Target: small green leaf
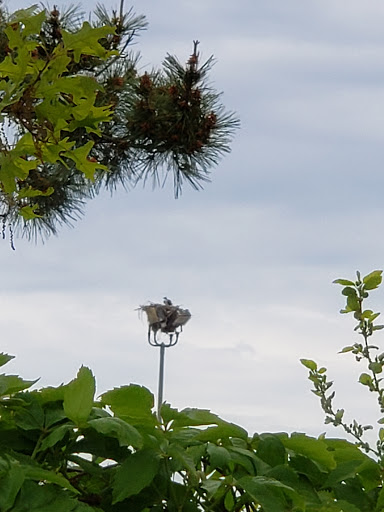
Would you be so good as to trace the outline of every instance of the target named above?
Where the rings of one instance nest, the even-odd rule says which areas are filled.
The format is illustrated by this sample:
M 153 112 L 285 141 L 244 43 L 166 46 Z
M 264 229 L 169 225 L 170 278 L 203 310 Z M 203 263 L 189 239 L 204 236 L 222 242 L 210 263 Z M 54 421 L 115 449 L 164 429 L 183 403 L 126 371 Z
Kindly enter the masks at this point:
M 36 189 L 33 189 L 30 185 L 29 187 L 23 188 L 18 192 L 18 195 L 19 199 L 29 197 L 45 196 L 49 196 L 53 194 L 54 190 L 53 187 L 49 187 L 48 189 L 44 191 Z
M 224 505 L 225 509 L 229 512 L 233 511 L 234 506 L 235 504 L 235 500 L 233 494 L 232 489 L 229 489 L 226 494 L 224 500 Z
M 375 362 L 371 362 L 368 367 L 373 373 L 378 374 L 382 372 L 383 368 L 383 363 Z
M 337 353 L 346 353 L 351 351 L 354 350 L 355 347 L 353 346 L 347 346 L 345 347 L 340 351 Z
M 313 371 L 316 371 L 317 369 L 317 364 L 315 361 L 307 359 L 300 359 L 300 362 L 307 368 Z
M 381 284 L 382 280 L 382 275 L 383 271 L 381 270 L 375 270 L 369 274 L 364 277 L 363 280 L 365 290 L 371 290 L 375 289 Z
M 359 301 L 357 297 L 357 295 L 350 295 L 348 296 L 347 297 L 347 308 L 351 311 L 359 311 L 360 306 Z
M 36 214 L 35 211 L 39 208 L 38 204 L 27 206 L 21 207 L 18 213 L 25 219 L 23 220 L 30 220 L 34 218 L 41 218 L 41 215 Z
M 357 297 L 357 292 L 355 288 L 349 287 L 347 287 L 343 289 L 342 292 L 343 295 L 348 297 L 351 296 Z
M 365 373 L 362 373 L 359 378 L 359 382 L 364 385 L 369 386 L 372 384 L 372 379 L 370 375 Z
M 355 283 L 352 281 L 344 279 L 337 279 L 333 281 L 333 284 L 339 284 L 345 286 L 354 286 Z
M 85 424 L 89 416 L 93 406 L 95 390 L 95 379 L 91 371 L 87 367 L 82 366 L 79 371 L 76 378 L 66 385 L 64 392 L 64 411 L 68 418 L 72 420 L 76 425 L 80 426 Z

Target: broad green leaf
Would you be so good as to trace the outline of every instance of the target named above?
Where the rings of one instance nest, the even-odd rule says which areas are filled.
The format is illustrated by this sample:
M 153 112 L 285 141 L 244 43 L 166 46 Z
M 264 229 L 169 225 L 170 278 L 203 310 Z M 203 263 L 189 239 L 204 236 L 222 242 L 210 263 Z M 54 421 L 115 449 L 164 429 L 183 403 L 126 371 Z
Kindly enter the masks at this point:
M 309 480 L 313 486 L 321 487 L 327 476 L 327 470 L 323 469 L 321 470 L 319 465 L 317 464 L 308 457 L 297 454 L 294 455 L 291 455 L 289 462 L 289 466 L 291 467 L 299 474 L 305 475 Z
M 63 403 L 65 414 L 78 426 L 84 425 L 88 419 L 93 406 L 95 390 L 95 379 L 91 371 L 87 367 L 82 366 L 79 371 L 76 378 L 66 385 L 64 392 L 64 403 Z
M 10 395 L 19 391 L 25 390 L 35 384 L 39 379 L 31 381 L 27 381 L 16 375 L 10 375 L 0 374 L 0 396 Z
M 231 456 L 227 449 L 221 446 L 217 446 L 217 445 L 212 443 L 208 443 L 207 450 L 209 457 L 210 462 L 210 466 L 217 468 L 224 469 L 230 461 Z
M 265 462 L 271 466 L 275 466 L 287 463 L 287 456 L 285 448 L 282 442 L 277 436 L 269 434 L 261 434 L 259 442 L 257 448 L 257 455 Z
M 328 469 L 333 469 L 337 466 L 333 454 L 328 449 L 327 444 L 325 441 L 311 437 L 301 433 L 292 433 L 288 438 L 287 434 L 277 435 L 287 450 L 291 450 L 295 454 L 303 455 L 309 458 L 315 462 Z
M 154 398 L 152 394 L 147 388 L 137 385 L 131 384 L 133 385 L 125 386 L 108 391 L 101 396 L 102 403 L 109 406 L 115 415 L 128 421 L 133 424 L 148 423 L 155 425 L 157 421 L 152 411 L 154 404 Z
M 338 464 L 336 468 L 330 472 L 327 479 L 325 483 L 325 487 L 332 487 L 336 484 L 350 478 L 354 478 L 356 476 L 357 470 L 361 465 L 361 460 L 349 460 L 345 462 Z
M 237 484 L 250 495 L 255 505 L 257 504 L 262 506 L 264 512 L 285 512 L 287 509 L 287 500 L 285 499 L 284 492 L 288 490 L 292 493 L 296 492 L 291 488 L 274 479 L 258 476 L 254 477 L 246 476 L 238 480 Z
M 126 422 L 117 417 L 104 417 L 95 419 L 89 421 L 88 424 L 90 426 L 98 432 L 115 438 L 119 441 L 120 446 L 132 446 L 135 448 L 141 448 L 143 444 L 142 435 L 137 431 L 138 430 Z
M 43 440 L 41 445 L 39 451 L 43 451 L 54 446 L 64 438 L 67 433 L 73 431 L 73 425 L 64 424 L 57 427 Z
M 206 428 L 206 429 L 201 431 L 201 433 L 196 436 L 196 440 L 203 441 L 210 441 L 216 443 L 219 439 L 232 438 L 237 438 L 245 440 L 249 437 L 248 436 L 247 431 L 240 427 L 234 424 L 224 422 L 220 424 L 221 425 Z
M 235 500 L 233 494 L 232 489 L 229 489 L 226 494 L 224 500 L 224 505 L 225 509 L 229 512 L 233 511 L 234 506 L 235 504 Z
M 363 278 L 364 288 L 366 290 L 371 290 L 375 289 L 381 284 L 382 280 L 382 270 L 375 270 Z
M 0 353 L 0 366 L 2 366 L 4 365 L 11 360 L 14 359 L 15 356 L 10 355 L 5 353 Z
M 23 466 L 24 471 L 26 479 L 35 480 L 41 482 L 50 482 L 69 490 L 75 494 L 79 494 L 78 490 L 74 488 L 66 478 L 60 474 L 56 473 L 52 471 L 46 470 L 39 467 L 29 466 Z
M 90 512 L 97 509 L 87 507 L 84 511 L 79 507 L 80 503 L 73 496 L 73 494 L 64 489 L 60 489 L 54 485 L 41 485 L 37 482 L 31 480 L 27 480 L 22 487 L 16 500 L 15 505 L 10 512 Z
M 113 504 L 120 502 L 129 497 L 137 494 L 149 485 L 150 485 L 158 471 L 159 465 L 159 457 L 153 450 L 143 450 L 132 454 L 125 460 L 116 472 L 112 488 Z
M 24 397 L 26 401 L 27 405 L 23 407 L 16 411 L 15 416 L 15 421 L 18 427 L 26 431 L 31 430 L 43 430 L 44 426 L 44 413 L 43 409 L 38 401 L 34 396 L 26 393 Z
M 181 411 L 179 416 L 174 419 L 174 425 L 183 425 L 195 426 L 210 425 L 215 424 L 217 425 L 223 422 L 217 415 L 208 410 L 193 408 L 186 408 Z M 184 423 L 187 419 L 188 423 Z
M 366 456 L 365 460 L 362 464 L 357 471 L 362 484 L 364 488 L 367 492 L 371 491 L 379 486 L 382 482 L 382 470 L 380 466 L 377 462 Z
M 193 408 L 187 408 L 179 412 L 173 409 L 164 407 L 165 421 L 169 421 L 173 418 L 172 428 L 176 430 L 176 429 L 187 426 L 217 425 L 201 431 L 201 433 L 196 437 L 201 441 L 209 441 L 214 442 L 218 439 L 223 438 L 235 437 L 243 439 L 248 439 L 248 432 L 239 426 L 221 419 L 220 417 L 208 410 Z
M 300 362 L 307 368 L 313 371 L 316 371 L 317 369 L 317 365 L 315 361 L 307 359 L 300 359 Z
M 228 448 L 228 452 L 229 450 L 231 456 L 232 462 L 241 466 L 246 470 L 249 475 L 264 475 L 270 468 L 269 464 L 266 463 L 260 458 L 251 450 L 233 446 Z
M 379 492 L 377 502 L 377 510 L 378 512 L 382 512 L 384 509 L 384 487 L 382 487 Z
M 23 483 L 25 478 L 24 469 L 17 463 L 10 463 L 9 468 L 6 474 L 1 476 L 0 481 L 0 510 L 6 512 L 12 509 L 17 495 L 18 494 Z
M 354 286 L 355 283 L 352 281 L 344 279 L 337 279 L 333 281 L 333 284 L 339 284 L 345 286 Z
M 188 473 L 191 486 L 192 485 L 198 485 L 199 479 L 195 465 L 195 463 L 193 459 L 184 448 L 172 442 L 167 449 L 167 456 L 170 458 L 170 462 L 172 473 L 177 473 L 181 471 L 185 471 Z
M 211 477 L 211 478 L 202 481 L 201 486 L 203 489 L 207 491 L 209 497 L 213 496 L 218 490 L 220 487 L 224 486 L 225 481 L 221 480 L 216 480 L 216 479 Z
M 42 403 L 54 402 L 59 401 L 64 401 L 64 393 L 66 386 L 63 384 L 57 387 L 51 387 L 51 386 L 39 389 L 38 391 L 33 391 L 32 394 L 36 394 L 37 399 Z

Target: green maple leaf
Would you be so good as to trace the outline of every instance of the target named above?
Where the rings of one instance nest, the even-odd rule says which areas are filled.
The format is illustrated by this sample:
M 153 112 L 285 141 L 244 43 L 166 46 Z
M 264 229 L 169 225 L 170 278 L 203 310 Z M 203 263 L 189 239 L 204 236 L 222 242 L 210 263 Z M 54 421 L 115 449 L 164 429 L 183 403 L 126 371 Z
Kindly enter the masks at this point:
M 29 171 L 36 168 L 38 164 L 38 160 L 26 160 L 14 154 L 15 152 L 11 151 L 7 153 L 0 154 L 0 183 L 4 192 L 10 194 L 16 190 L 16 184 L 15 179 L 18 178 L 24 180 L 28 177 Z
M 15 179 L 19 179 L 23 180 L 27 178 L 29 171 L 36 168 L 38 164 L 38 160 L 35 159 L 31 160 L 25 159 L 29 156 L 35 156 L 35 147 L 31 133 L 26 133 L 18 141 L 13 150 L 6 152 L 0 153 L 0 183 L 4 192 L 12 194 L 16 189 L 16 184 Z
M 23 188 L 18 192 L 18 197 L 19 199 L 29 197 L 45 196 L 49 196 L 53 194 L 54 190 L 53 186 L 48 188 L 48 189 L 44 191 L 36 189 L 33 189 L 30 185 L 29 187 Z
M 118 53 L 115 51 L 107 51 L 99 42 L 99 40 L 104 38 L 109 35 L 115 33 L 115 28 L 106 26 L 102 27 L 92 28 L 88 22 L 84 22 L 82 27 L 79 31 L 72 33 L 62 30 L 62 35 L 65 48 L 74 52 L 74 61 L 79 63 L 81 55 L 87 55 L 96 56 L 105 59 Z
M 96 169 L 108 170 L 109 169 L 105 166 L 89 159 L 89 153 L 92 148 L 94 143 L 90 141 L 83 146 L 82 146 L 71 151 L 66 152 L 64 156 L 74 161 L 77 169 L 84 173 L 87 179 L 93 180 Z
M 60 76 L 61 70 L 60 66 L 60 73 L 57 69 L 52 79 L 44 76 L 36 88 L 36 97 L 41 98 L 56 98 L 64 93 L 70 96 L 75 104 L 85 98 L 96 98 L 96 91 L 104 89 L 94 78 L 83 76 Z
M 8 26 L 5 30 L 5 32 L 8 38 L 8 44 L 10 48 L 20 47 L 21 41 L 26 39 L 29 36 L 33 34 L 39 34 L 43 23 L 46 18 L 46 15 L 44 10 L 36 14 L 37 5 L 35 5 L 30 8 L 16 11 L 11 17 Z
M 77 106 L 79 107 L 73 109 L 73 115 L 75 119 L 68 124 L 68 131 L 73 131 L 80 127 L 84 127 L 88 133 L 94 133 L 100 136 L 101 132 L 98 125 L 102 122 L 106 122 L 110 120 L 113 113 L 110 106 L 100 107 L 96 107 L 92 105 L 89 105 L 89 101 L 85 100 Z
M 69 140 L 68 136 L 63 139 L 58 141 L 51 141 L 45 144 L 42 144 L 41 149 L 41 153 L 43 162 L 47 162 L 54 163 L 58 161 L 64 164 L 62 157 L 65 153 L 70 151 L 75 143 Z
M 31 206 L 25 206 L 21 208 L 20 207 L 19 213 L 24 219 L 25 220 L 29 220 L 35 218 L 42 217 L 34 212 L 36 211 L 34 210 L 38 209 L 38 204 L 35 204 Z

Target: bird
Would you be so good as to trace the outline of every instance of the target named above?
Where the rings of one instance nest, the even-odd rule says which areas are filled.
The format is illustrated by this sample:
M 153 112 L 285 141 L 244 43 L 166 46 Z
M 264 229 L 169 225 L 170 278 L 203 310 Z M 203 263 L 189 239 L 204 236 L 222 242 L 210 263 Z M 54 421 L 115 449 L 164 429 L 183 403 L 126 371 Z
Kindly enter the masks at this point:
M 173 304 L 171 300 L 166 297 L 163 297 L 164 300 L 163 301 L 164 305 L 168 306 L 172 306 Z

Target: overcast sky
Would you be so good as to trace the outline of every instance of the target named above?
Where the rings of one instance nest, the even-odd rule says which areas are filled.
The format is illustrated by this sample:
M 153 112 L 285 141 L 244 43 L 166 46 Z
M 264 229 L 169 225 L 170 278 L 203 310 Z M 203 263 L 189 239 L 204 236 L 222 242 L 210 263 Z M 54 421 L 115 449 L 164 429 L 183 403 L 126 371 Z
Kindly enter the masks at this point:
M 384 169 L 383 148 L 384 126 L 384 3 L 380 0 L 312 0 L 283 2 L 279 0 L 161 0 L 140 0 L 133 9 L 146 15 L 150 26 L 138 41 L 143 69 L 159 65 L 168 51 L 186 62 L 194 39 L 200 40 L 203 58 L 214 54 L 218 62 L 210 74 L 216 88 L 223 91 L 223 103 L 242 120 L 230 153 L 212 172 L 212 182 L 199 192 L 185 188 L 182 197 L 174 201 L 171 183 L 162 190 L 137 189 L 99 197 L 88 204 L 85 217 L 72 229 L 63 228 L 58 236 L 39 246 L 19 239 L 13 252 L 5 240 L 0 247 L 1 268 L 0 309 L 1 350 L 17 356 L 7 369 L 30 379 L 41 377 L 39 385 L 57 385 L 73 378 L 82 363 L 95 372 L 99 392 L 134 381 L 157 392 L 158 351 L 146 343 L 146 324 L 134 309 L 148 301 L 161 301 L 164 295 L 189 308 L 193 316 L 176 347 L 166 351 L 165 399 L 175 407 L 205 407 L 253 432 L 278 431 L 303 431 L 317 435 L 326 430 L 321 410 L 299 359 L 312 358 L 328 367 L 336 388 L 336 406 L 348 409 L 347 420 L 355 417 L 365 423 L 377 417 L 374 399 L 356 381 L 360 371 L 350 354 L 337 355 L 339 349 L 358 340 L 352 317 L 338 315 L 343 303 L 339 288 L 331 280 L 384 267 Z M 384 293 L 379 291 L 372 302 L 373 310 L 384 310 Z M 12 8 L 30 5 L 23 0 L 8 3 Z M 341 437 L 342 431 L 327 429 Z

